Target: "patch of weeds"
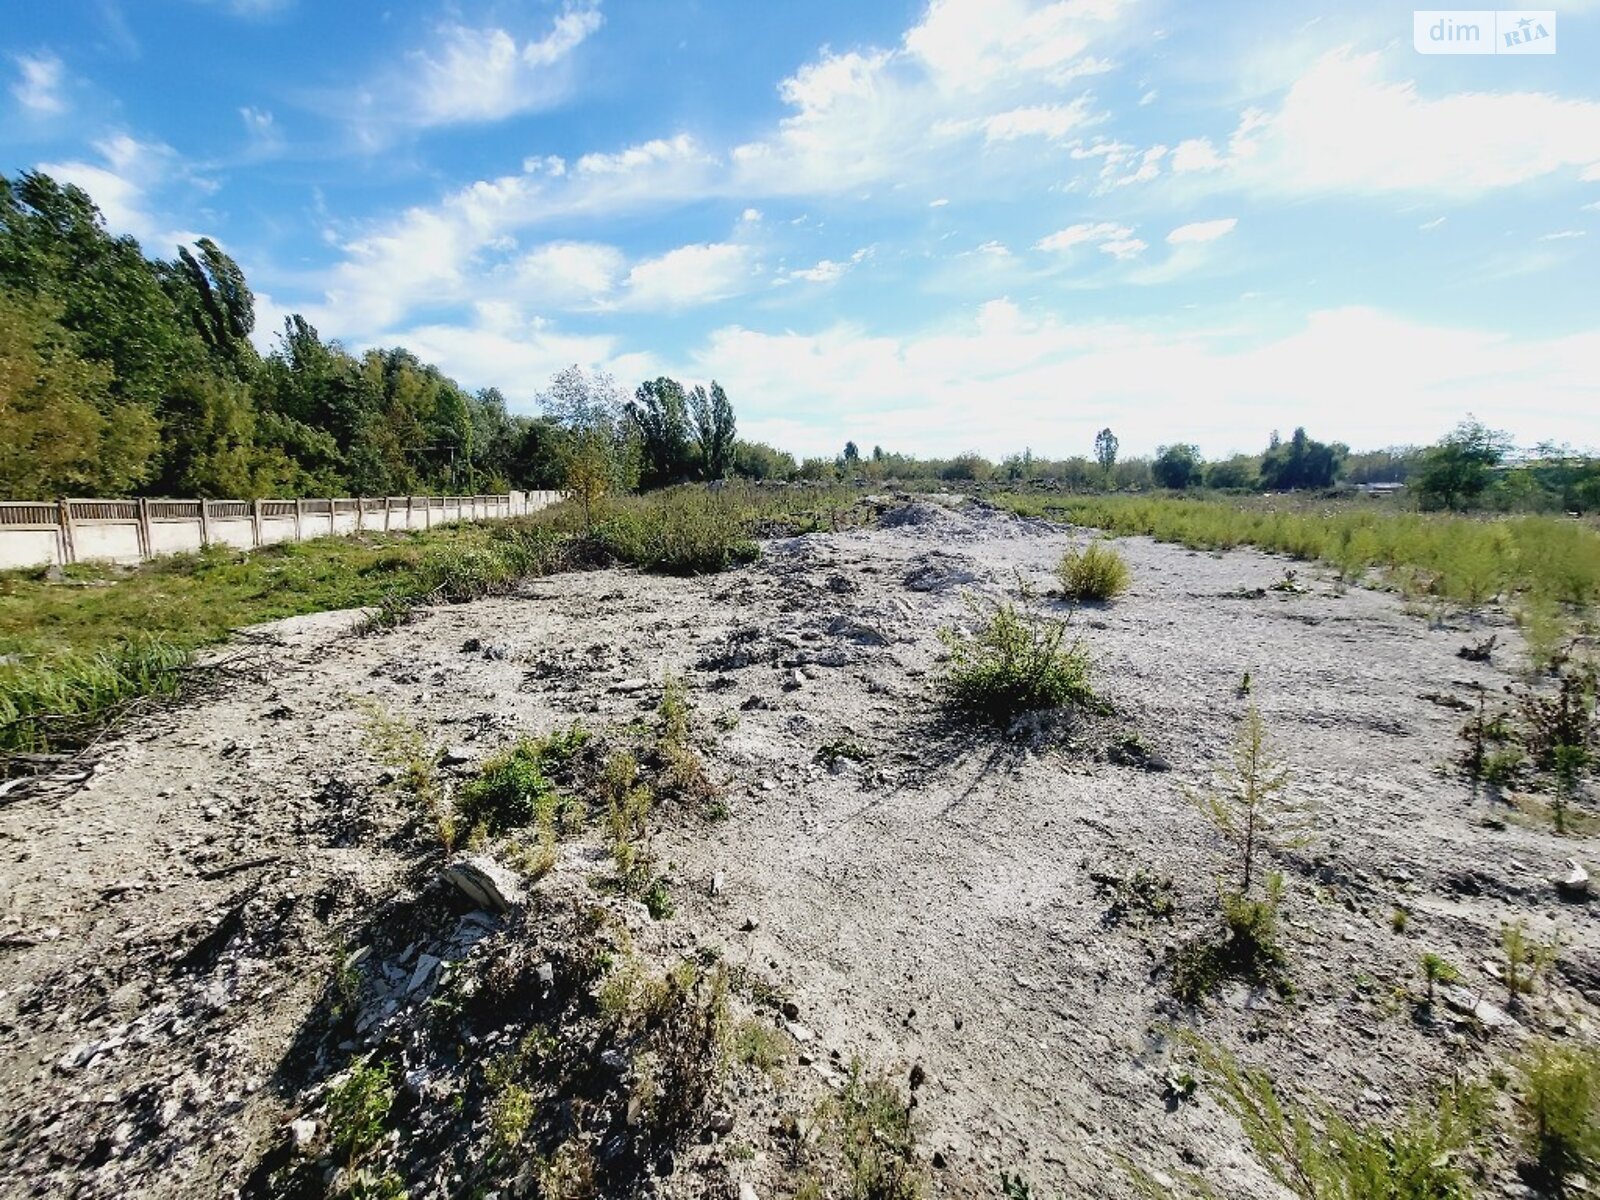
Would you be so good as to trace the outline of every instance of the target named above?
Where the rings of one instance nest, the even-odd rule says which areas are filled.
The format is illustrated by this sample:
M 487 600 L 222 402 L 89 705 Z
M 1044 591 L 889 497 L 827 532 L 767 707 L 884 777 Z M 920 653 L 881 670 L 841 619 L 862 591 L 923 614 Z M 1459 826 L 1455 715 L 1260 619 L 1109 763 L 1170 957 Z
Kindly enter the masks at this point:
M 1001 1170 L 999 1177 L 1000 1181 L 1000 1194 L 1003 1200 L 1031 1200 L 1032 1196 L 1030 1185 L 1020 1173 L 1013 1175 Z
M 854 1200 L 919 1200 L 925 1185 L 916 1162 L 916 1137 L 911 1106 L 895 1082 L 886 1077 L 866 1075 L 859 1061 L 852 1063 L 849 1078 L 839 1095 L 824 1103 L 826 1133 L 837 1146 L 843 1160 L 842 1182 L 844 1194 Z
M 1539 976 L 1556 961 L 1559 948 L 1557 941 L 1542 942 L 1529 933 L 1525 922 L 1519 920 L 1501 926 L 1501 944 L 1506 961 L 1502 981 L 1508 993 L 1508 1009 L 1515 1011 L 1522 1006 L 1522 997 L 1534 993 Z
M 816 760 L 823 765 L 831 768 L 834 764 L 842 760 L 846 760 L 863 763 L 868 760 L 868 751 L 858 743 L 847 738 L 832 740 L 821 746 L 816 755 Z
M 1297 570 L 1290 568 L 1285 570 L 1284 576 L 1279 580 L 1268 586 L 1268 590 L 1283 594 L 1302 595 L 1307 593 L 1308 589 L 1299 582 Z
M 788 1040 L 785 1034 L 767 1022 L 753 1018 L 741 1022 L 733 1032 L 733 1056 L 736 1061 L 773 1075 L 780 1071 L 786 1059 Z
M 349 951 L 339 949 L 333 973 L 332 1008 L 335 1017 L 342 1018 L 354 1013 L 358 1005 L 362 979 L 358 966 L 360 951 Z
M 1269 986 L 1286 996 L 1293 988 L 1287 976 L 1288 958 L 1279 940 L 1277 916 L 1283 893 L 1281 876 L 1273 875 L 1264 898 L 1258 901 L 1234 892 L 1221 895 L 1221 925 L 1217 930 L 1178 947 L 1171 961 L 1171 986 L 1174 996 L 1192 1005 L 1216 991 L 1226 979 L 1238 979 L 1255 986 Z
M 1518 1130 L 1534 1179 L 1547 1191 L 1560 1197 L 1569 1193 L 1568 1180 L 1576 1174 L 1592 1178 L 1600 1164 L 1600 1053 L 1590 1047 L 1539 1040 L 1528 1050 L 1518 1065 L 1520 1078 L 1516 1090 Z
M 658 1019 L 649 1036 L 645 1056 L 653 1082 L 653 1094 L 646 1108 L 647 1122 L 656 1143 L 665 1145 L 677 1142 L 697 1128 L 698 1122 L 726 1070 L 728 1033 L 727 972 L 720 966 L 701 972 L 690 962 L 667 976 Z
M 560 796 L 551 774 L 567 766 L 590 737 L 582 727 L 574 725 L 571 729 L 536 739 L 524 737 L 486 761 L 475 778 L 462 787 L 456 798 L 457 813 L 469 828 L 483 827 L 491 836 L 515 828 L 554 826 Z
M 62 653 L 30 663 L 0 665 L 0 778 L 12 770 L 14 755 L 66 753 L 87 746 L 96 734 L 143 700 L 174 698 L 193 659 L 189 651 L 155 637 L 140 636 L 90 653 Z
M 1410 917 L 1409 911 L 1403 907 L 1395 906 L 1391 912 L 1390 926 L 1392 931 L 1398 934 L 1404 934 L 1408 928 Z
M 1458 982 L 1461 977 L 1459 969 L 1436 953 L 1428 952 L 1420 956 L 1419 964 L 1425 983 L 1425 1003 L 1431 1009 L 1434 1002 L 1436 985 L 1449 985 Z
M 1384 1198 L 1388 1200 L 1468 1200 L 1476 1194 L 1469 1162 L 1483 1139 L 1488 1105 L 1483 1088 L 1459 1083 L 1441 1090 L 1430 1105 L 1413 1108 L 1400 1123 L 1388 1126 L 1374 1122 L 1355 1124 L 1328 1108 L 1310 1110 L 1281 1095 L 1267 1072 L 1241 1066 L 1230 1054 L 1190 1033 L 1179 1033 L 1199 1061 L 1220 1105 L 1238 1122 L 1259 1161 L 1276 1182 L 1299 1200 L 1329 1200 L 1340 1197 Z M 1149 1197 L 1172 1198 L 1174 1191 L 1132 1166 L 1128 1167 L 1139 1191 Z M 1218 1194 L 1206 1181 L 1191 1175 L 1184 1180 L 1191 1194 L 1213 1197 Z
M 1131 582 L 1131 574 L 1125 561 L 1119 553 L 1103 540 L 1096 539 L 1081 550 L 1075 547 L 1068 550 L 1055 570 L 1064 595 L 1074 600 L 1100 602 L 1111 600 L 1126 591 Z
M 555 1200 L 590 1200 L 599 1195 L 598 1180 L 599 1168 L 588 1142 L 574 1136 L 563 1142 L 552 1156 L 539 1164 L 537 1172 L 539 1196 Z
M 355 626 L 356 635 L 368 635 L 389 630 L 408 623 L 414 618 L 419 598 L 395 592 L 388 592 L 379 597 L 368 612 Z
M 364 712 L 365 740 L 368 749 L 376 759 L 397 772 L 394 787 L 415 803 L 432 826 L 441 845 L 447 852 L 455 848 L 457 837 L 457 825 L 447 804 L 438 773 L 438 752 L 428 745 L 420 730 L 404 719 L 391 714 L 374 699 L 359 702 Z
M 344 1079 L 331 1089 L 327 1098 L 328 1135 L 333 1150 L 347 1168 L 353 1169 L 383 1139 L 385 1123 L 396 1096 L 392 1065 L 388 1063 L 365 1063 L 355 1060 Z
M 1040 614 L 1033 608 L 1031 592 L 1025 587 L 1021 604 L 998 603 L 986 614 L 973 605 L 977 627 L 971 634 L 942 629 L 940 635 L 950 652 L 951 663 L 942 683 L 951 706 L 958 711 L 1003 726 L 1024 713 L 1077 705 L 1091 705 L 1096 701 L 1088 681 L 1089 658 L 1080 641 L 1066 641 L 1067 623 Z
M 1091 877 L 1101 898 L 1110 900 L 1104 916 L 1107 924 L 1119 924 L 1130 919 L 1140 923 L 1153 919 L 1170 920 L 1176 913 L 1176 893 L 1171 876 L 1158 876 L 1139 867 L 1130 877 L 1107 872 L 1092 872 Z

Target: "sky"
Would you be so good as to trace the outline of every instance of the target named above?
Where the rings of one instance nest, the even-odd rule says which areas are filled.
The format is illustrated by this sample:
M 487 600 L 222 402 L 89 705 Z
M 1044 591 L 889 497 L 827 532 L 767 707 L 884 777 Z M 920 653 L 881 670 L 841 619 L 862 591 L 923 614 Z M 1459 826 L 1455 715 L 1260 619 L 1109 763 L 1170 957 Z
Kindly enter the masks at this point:
M 1554 13 L 1555 54 L 1432 55 L 1413 47 L 1413 9 L 1383 2 L 1199 4 L 1174 0 L 398 0 L 0 0 L 0 172 L 36 169 L 87 188 L 112 227 L 161 257 L 206 234 L 242 264 L 257 294 L 257 342 L 268 350 L 292 311 L 352 349 L 403 344 L 470 387 L 499 386 L 515 411 L 534 412 L 551 374 L 573 363 L 610 372 L 627 387 L 662 374 L 725 385 L 745 435 L 805 454 L 835 454 L 846 440 L 919 454 L 1091 454 L 1095 431 L 1111 426 L 1127 455 L 1186 440 L 1211 457 L 1260 449 L 1275 428 L 1367 448 L 1433 441 L 1469 413 L 1529 444 L 1600 445 L 1600 0 L 1575 0 Z

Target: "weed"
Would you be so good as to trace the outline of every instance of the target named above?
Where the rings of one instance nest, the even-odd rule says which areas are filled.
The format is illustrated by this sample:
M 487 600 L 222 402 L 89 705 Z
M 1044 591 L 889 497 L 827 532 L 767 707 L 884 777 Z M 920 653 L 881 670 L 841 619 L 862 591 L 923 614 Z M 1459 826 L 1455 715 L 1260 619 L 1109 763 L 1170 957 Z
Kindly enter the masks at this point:
M 1131 575 L 1126 563 L 1119 553 L 1103 541 L 1098 539 L 1090 542 L 1082 551 L 1074 547 L 1068 550 L 1056 570 L 1064 596 L 1080 601 L 1108 601 L 1125 592 L 1131 583 Z
M 1519 1063 L 1520 1080 L 1516 1092 L 1521 1139 L 1542 1185 L 1555 1195 L 1567 1195 L 1567 1179 L 1577 1173 L 1592 1177 L 1600 1161 L 1600 1053 L 1589 1047 L 1556 1044 L 1542 1040 L 1535 1042 Z
M 1557 959 L 1558 942 L 1543 942 L 1529 934 L 1525 922 L 1519 920 L 1501 926 L 1501 942 L 1506 961 L 1503 978 L 1508 995 L 1508 1008 L 1514 1011 L 1521 1006 L 1521 997 L 1533 993 L 1539 976 Z
M 1224 979 L 1237 978 L 1255 986 L 1271 986 L 1284 995 L 1292 989 L 1286 974 L 1288 958 L 1279 940 L 1277 917 L 1283 893 L 1281 877 L 1274 875 L 1269 882 L 1266 897 L 1258 901 L 1237 893 L 1223 893 L 1220 898 L 1221 926 L 1212 933 L 1193 940 L 1178 948 L 1171 961 L 1171 988 L 1175 997 L 1194 1004 L 1218 989 Z
M 1398 934 L 1404 934 L 1409 924 L 1410 914 L 1405 908 L 1397 906 L 1392 909 L 1390 924 L 1392 931 Z
M 654 1096 L 648 1107 L 649 1124 L 656 1141 L 667 1145 L 692 1132 L 725 1071 L 728 1039 L 727 972 L 719 965 L 704 973 L 685 963 L 684 968 L 668 973 L 657 1023 L 651 1035 L 649 1052 L 654 1055 Z
M 954 709 L 1002 725 L 1027 712 L 1094 703 L 1088 680 L 1088 657 L 1080 642 L 1066 643 L 1066 624 L 1034 612 L 1031 595 L 1025 588 L 1021 605 L 1000 602 L 987 616 L 978 613 L 978 629 L 970 635 L 941 630 L 941 636 L 951 652 L 951 666 L 942 683 Z
M 754 1067 L 769 1074 L 777 1074 L 786 1059 L 787 1039 L 783 1033 L 766 1022 L 752 1018 L 741 1023 L 735 1030 L 733 1036 L 733 1056 L 737 1062 Z
M 1131 918 L 1140 921 L 1152 919 L 1169 920 L 1176 914 L 1175 884 L 1170 876 L 1157 876 L 1140 867 L 1130 876 L 1096 871 L 1090 876 L 1101 896 L 1110 900 L 1104 918 L 1109 923 L 1120 923 Z
M 1431 1008 L 1434 1001 L 1435 986 L 1439 984 L 1449 985 L 1457 982 L 1461 978 L 1459 970 L 1452 964 L 1436 953 L 1428 952 L 1419 957 L 1420 966 L 1425 982 L 1425 1003 Z
M 1596 713 L 1597 673 L 1593 662 L 1579 666 L 1569 666 L 1560 673 L 1554 694 L 1542 695 L 1527 689 L 1519 699 L 1523 728 L 1521 740 L 1534 767 L 1542 772 L 1557 774 L 1564 771 L 1574 774 L 1588 768 L 1597 738 Z
M 886 1077 L 866 1075 L 859 1061 L 853 1063 L 843 1091 L 824 1106 L 829 1129 L 842 1154 L 844 1169 L 842 1181 L 849 1200 L 915 1200 L 922 1195 L 923 1182 L 915 1160 L 916 1139 L 910 1103 L 902 1097 L 897 1085 Z
M 143 697 L 175 697 L 192 657 L 187 650 L 155 637 L 142 636 L 86 654 L 67 653 L 29 664 L 0 666 L 0 777 L 9 772 L 14 754 L 54 754 L 87 746 L 97 731 L 117 718 Z
M 353 1061 L 347 1076 L 330 1090 L 327 1099 L 328 1128 L 331 1145 L 347 1166 L 353 1168 L 382 1138 L 386 1119 L 394 1103 L 396 1090 L 392 1080 L 393 1068 L 389 1063 L 365 1063 Z
M 1000 1193 L 1004 1200 L 1031 1200 L 1032 1195 L 1030 1186 L 1024 1177 L 1020 1174 L 1012 1175 L 1004 1171 L 1000 1171 Z
M 419 806 L 425 818 L 430 822 L 441 845 L 447 852 L 455 848 L 457 831 L 453 816 L 447 805 L 437 771 L 438 753 L 428 745 L 420 730 L 402 718 L 393 716 L 376 700 L 357 701 L 364 714 L 364 740 L 369 751 L 378 760 L 396 771 L 395 787 Z
M 1265 726 L 1258 709 L 1251 703 L 1236 735 L 1231 764 L 1221 780 L 1223 790 L 1203 795 L 1189 793 L 1202 812 L 1235 848 L 1240 855 L 1241 895 L 1248 895 L 1252 884 L 1255 859 L 1259 850 L 1279 850 L 1306 844 L 1309 806 L 1288 800 L 1283 796 L 1289 785 L 1289 774 L 1268 743 Z
M 821 745 L 816 756 L 818 762 L 829 767 L 842 760 L 865 762 L 869 756 L 867 751 L 858 743 L 849 739 L 837 739 Z
M 1376 1123 L 1354 1124 L 1329 1109 L 1313 1113 L 1283 1098 L 1266 1072 L 1241 1066 L 1230 1054 L 1191 1034 L 1179 1034 L 1192 1050 L 1216 1090 L 1219 1104 L 1238 1121 L 1258 1159 L 1277 1183 L 1300 1200 L 1383 1197 L 1387 1200 L 1468 1200 L 1474 1193 L 1466 1161 L 1481 1139 L 1487 1102 L 1481 1088 L 1458 1084 L 1441 1090 L 1431 1106 L 1413 1109 L 1399 1126 L 1387 1128 Z M 1138 1189 L 1149 1197 L 1169 1197 L 1171 1192 L 1140 1171 L 1131 1169 Z M 1198 1194 L 1215 1197 L 1216 1191 L 1200 1179 L 1187 1181 Z
M 483 763 L 477 777 L 463 787 L 456 798 L 457 812 L 470 829 L 481 826 L 493 835 L 514 828 L 554 826 L 559 795 L 550 775 L 567 767 L 589 739 L 588 732 L 576 724 L 572 728 L 537 739 L 524 737 Z

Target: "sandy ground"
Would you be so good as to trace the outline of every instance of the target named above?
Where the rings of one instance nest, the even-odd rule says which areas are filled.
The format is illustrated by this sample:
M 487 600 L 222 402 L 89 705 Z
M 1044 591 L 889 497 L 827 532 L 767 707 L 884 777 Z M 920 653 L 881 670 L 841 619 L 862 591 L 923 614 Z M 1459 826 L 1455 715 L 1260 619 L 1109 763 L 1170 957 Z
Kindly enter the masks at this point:
M 1301 575 L 1307 594 L 1263 593 L 1289 564 L 1249 550 L 1213 555 L 1124 538 L 1135 586 L 1122 600 L 1072 614 L 1113 715 L 1057 738 L 1005 740 L 939 719 L 940 628 L 970 620 L 970 599 L 1039 585 L 1076 533 L 987 510 L 912 505 L 881 528 L 771 542 L 758 564 L 723 576 L 682 580 L 605 570 L 538 580 L 516 595 L 438 610 L 390 632 L 355 637 L 351 613 L 278 623 L 214 696 L 144 723 L 107 746 L 89 783 L 24 795 L 0 808 L 0 1195 L 212 1195 L 241 1189 L 293 1108 L 282 1065 L 325 986 L 341 923 L 429 885 L 394 827 L 357 701 L 371 698 L 471 759 L 524 732 L 634 720 L 654 707 L 663 671 L 683 674 L 732 813 L 718 824 L 663 821 L 656 849 L 670 860 L 677 914 L 663 925 L 663 946 L 710 946 L 778 982 L 817 1037 L 807 1055 L 926 1075 L 915 1110 L 935 1192 L 993 1192 L 1001 1170 L 1025 1175 L 1037 1195 L 1131 1196 L 1120 1159 L 1169 1173 L 1200 1167 L 1230 1195 L 1275 1194 L 1215 1102 L 1164 1100 L 1169 1025 L 1193 1025 L 1297 1090 L 1363 1117 L 1392 1117 L 1456 1068 L 1482 1074 L 1533 1031 L 1589 1035 L 1600 990 L 1600 942 L 1589 908 L 1562 903 L 1548 879 L 1588 844 L 1515 819 L 1448 769 L 1464 714 L 1437 699 L 1516 681 L 1513 650 L 1484 665 L 1456 655 L 1484 629 L 1409 615 L 1395 596 Z M 1294 995 L 1288 1002 L 1235 984 L 1198 1011 L 1170 999 L 1164 954 L 1211 923 L 1227 851 L 1183 792 L 1207 784 L 1229 751 L 1246 671 L 1274 741 L 1293 765 L 1295 796 L 1317 804 L 1316 842 L 1282 859 Z M 1503 922 L 1519 918 L 1563 943 L 1560 966 L 1521 1022 L 1417 1021 L 1398 991 L 1419 989 L 1418 955 L 1435 950 L 1463 967 L 1465 989 L 1502 998 L 1489 973 Z M 1092 875 L 1139 870 L 1173 878 L 1180 904 L 1173 920 L 1117 921 Z M 745 1173 L 764 1195 L 784 1194 L 779 1163 L 756 1129 Z M 1133 732 L 1159 761 L 1123 764 L 1106 747 Z M 855 742 L 866 760 L 826 766 L 819 749 Z

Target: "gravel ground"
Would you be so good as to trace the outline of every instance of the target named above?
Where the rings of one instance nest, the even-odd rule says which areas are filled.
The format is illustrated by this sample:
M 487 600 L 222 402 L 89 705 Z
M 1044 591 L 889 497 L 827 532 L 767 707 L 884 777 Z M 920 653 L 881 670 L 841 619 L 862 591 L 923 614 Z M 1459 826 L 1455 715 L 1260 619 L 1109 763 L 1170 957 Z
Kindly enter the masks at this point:
M 1517 815 L 1449 770 L 1465 714 L 1449 701 L 1517 682 L 1516 632 L 1494 618 L 1425 620 L 1386 592 L 1342 588 L 1301 568 L 1302 592 L 1270 591 L 1289 564 L 1249 550 L 1215 555 L 1123 538 L 1135 584 L 1119 601 L 1070 614 L 1112 714 L 1001 737 L 944 720 L 937 705 L 943 628 L 971 621 L 973 602 L 1050 585 L 1049 568 L 1083 532 L 930 499 L 893 509 L 878 528 L 774 541 L 754 566 L 712 578 L 668 579 L 610 570 L 550 577 L 509 596 L 428 612 L 410 626 L 355 637 L 356 614 L 326 614 L 267 626 L 233 660 L 216 694 L 141 723 L 105 746 L 87 783 L 28 791 L 0 806 L 0 1195 L 189 1196 L 240 1190 L 301 1102 L 292 1063 L 353 923 L 436 894 L 437 865 L 421 862 L 365 739 L 361 702 L 376 701 L 470 762 L 524 732 L 625 723 L 650 713 L 665 671 L 686 677 L 712 775 L 727 785 L 729 817 L 714 823 L 663 818 L 655 847 L 670 863 L 676 915 L 657 924 L 626 913 L 654 954 L 710 947 L 791 996 L 808 1031 L 785 1083 L 734 1087 L 740 1156 L 698 1146 L 675 1175 L 651 1184 L 666 1195 L 723 1195 L 736 1179 L 768 1196 L 789 1194 L 770 1116 L 811 1104 L 852 1058 L 905 1079 L 918 1067 L 917 1128 L 936 1194 L 993 1194 L 1002 1170 L 1026 1176 L 1036 1196 L 1131 1196 L 1121 1160 L 1170 1174 L 1199 1168 L 1231 1196 L 1277 1195 L 1212 1099 L 1166 1099 L 1170 1026 L 1192 1026 L 1296 1090 L 1364 1118 L 1392 1118 L 1456 1069 L 1483 1075 L 1532 1032 L 1591 1037 L 1600 987 L 1600 943 L 1589 908 L 1561 902 L 1549 878 L 1591 847 Z M 1187 797 L 1222 766 L 1244 705 L 1244 673 L 1274 741 L 1293 768 L 1293 795 L 1316 806 L 1314 843 L 1281 858 L 1293 998 L 1233 985 L 1198 1010 L 1170 999 L 1166 954 L 1211 924 L 1228 852 Z M 1419 954 L 1435 950 L 1464 969 L 1462 1007 L 1504 997 L 1492 976 L 1501 923 L 1520 918 L 1563 944 L 1558 969 L 1515 1022 L 1490 1005 L 1430 1022 L 1413 1018 Z M 1173 917 L 1117 917 L 1103 882 L 1142 870 L 1174 881 Z M 545 890 L 581 887 L 596 848 L 594 835 L 569 843 Z M 1456 654 L 1493 630 L 1504 647 L 1486 664 Z M 1516 1186 L 1500 1166 L 1485 1192 Z

